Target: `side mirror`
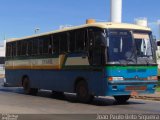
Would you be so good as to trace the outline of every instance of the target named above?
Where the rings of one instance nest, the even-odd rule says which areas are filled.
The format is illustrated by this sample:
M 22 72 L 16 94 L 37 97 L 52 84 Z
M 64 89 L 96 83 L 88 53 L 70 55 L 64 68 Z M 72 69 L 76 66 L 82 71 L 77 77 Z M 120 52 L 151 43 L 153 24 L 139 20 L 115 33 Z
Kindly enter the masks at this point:
M 152 37 L 153 41 L 151 42 L 153 42 L 153 46 L 156 51 L 157 49 L 157 43 L 156 36 L 154 34 Z

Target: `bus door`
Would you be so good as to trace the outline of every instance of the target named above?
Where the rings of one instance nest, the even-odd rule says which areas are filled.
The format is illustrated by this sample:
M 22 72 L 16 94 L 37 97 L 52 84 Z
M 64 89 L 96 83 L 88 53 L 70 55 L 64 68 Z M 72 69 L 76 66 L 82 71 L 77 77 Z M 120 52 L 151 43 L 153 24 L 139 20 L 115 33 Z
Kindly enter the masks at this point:
M 105 58 L 106 55 L 105 52 L 106 54 L 105 50 L 106 52 L 105 41 L 104 43 L 105 39 L 105 38 L 103 34 L 103 31 L 97 30 L 89 29 L 88 33 L 89 39 L 89 61 L 91 65 L 96 66 L 100 66 L 104 65 L 106 60 L 105 61 L 106 56 Z

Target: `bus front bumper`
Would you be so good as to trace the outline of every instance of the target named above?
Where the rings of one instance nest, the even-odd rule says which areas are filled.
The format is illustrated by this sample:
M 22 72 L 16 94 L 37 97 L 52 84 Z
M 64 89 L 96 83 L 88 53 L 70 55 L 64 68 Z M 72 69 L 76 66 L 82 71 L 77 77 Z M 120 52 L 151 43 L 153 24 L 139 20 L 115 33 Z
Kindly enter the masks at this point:
M 134 82 L 129 81 L 127 82 L 109 82 L 108 85 L 106 93 L 106 96 L 114 96 L 129 95 L 136 96 L 140 94 L 154 94 L 157 86 L 157 81 L 153 81 L 147 82 L 149 81 L 145 82 L 146 81 L 142 82 L 136 82 L 138 81 Z

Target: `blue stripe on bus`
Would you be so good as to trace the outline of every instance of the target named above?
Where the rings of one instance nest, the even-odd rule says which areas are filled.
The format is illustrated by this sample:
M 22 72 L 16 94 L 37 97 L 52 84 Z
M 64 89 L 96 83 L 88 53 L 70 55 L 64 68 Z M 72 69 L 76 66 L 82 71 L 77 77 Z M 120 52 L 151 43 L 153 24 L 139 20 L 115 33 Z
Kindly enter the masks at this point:
M 120 70 L 115 69 L 111 69 L 107 70 L 106 68 L 106 76 L 122 77 L 127 78 L 134 78 L 136 76 L 142 78 L 146 78 L 150 76 L 157 76 L 157 69 L 156 68 L 154 69 L 146 69 L 145 72 L 141 71 L 135 72 L 130 72 L 126 69 L 122 70 L 124 69 L 118 69 Z

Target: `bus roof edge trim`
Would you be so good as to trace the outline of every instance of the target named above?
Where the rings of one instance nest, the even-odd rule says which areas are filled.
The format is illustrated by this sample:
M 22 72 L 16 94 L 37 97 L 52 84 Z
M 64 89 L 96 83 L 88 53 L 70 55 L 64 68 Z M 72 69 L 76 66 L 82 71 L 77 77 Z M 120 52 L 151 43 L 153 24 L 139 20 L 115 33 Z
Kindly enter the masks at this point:
M 95 22 L 97 23 L 86 24 L 78 26 L 67 28 L 59 30 L 55 30 L 53 31 L 40 34 L 38 34 L 34 35 L 21 38 L 12 39 L 8 39 L 7 42 L 11 42 L 16 41 L 24 40 L 26 39 L 39 37 L 52 34 L 59 33 L 67 31 L 79 29 L 89 27 L 96 27 L 104 29 L 106 28 L 107 29 L 129 29 L 138 30 L 151 31 L 151 29 L 147 27 L 140 26 L 133 24 L 124 23 L 120 23 L 104 22 Z

